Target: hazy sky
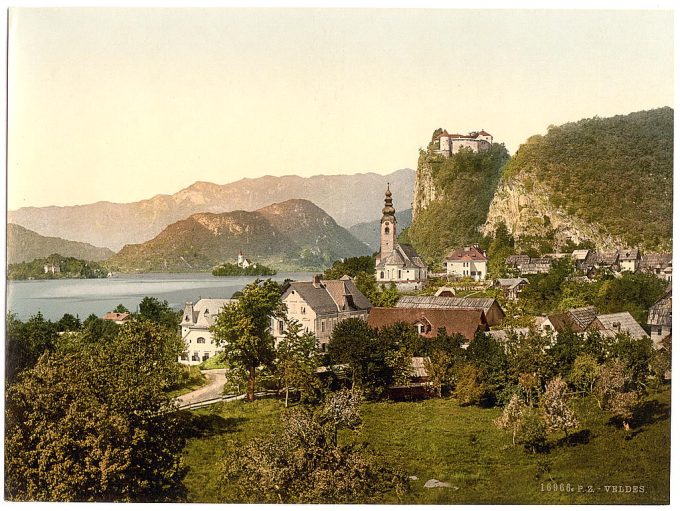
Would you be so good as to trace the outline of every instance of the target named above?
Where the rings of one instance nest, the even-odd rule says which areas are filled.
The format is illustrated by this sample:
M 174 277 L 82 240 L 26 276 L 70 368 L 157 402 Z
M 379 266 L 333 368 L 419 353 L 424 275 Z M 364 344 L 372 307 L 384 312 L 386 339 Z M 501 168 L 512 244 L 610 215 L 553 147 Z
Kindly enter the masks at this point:
M 8 69 L 8 207 L 84 204 L 101 200 L 128 202 L 177 191 L 198 180 L 222 183 L 261 175 L 353 173 L 372 171 L 385 174 L 404 167 L 415 168 L 419 147 L 425 146 L 435 128 L 466 132 L 484 128 L 512 152 L 531 135 L 545 132 L 547 126 L 594 116 L 609 116 L 673 104 L 673 11 L 522 11 L 278 9 L 21 9 L 10 11 Z

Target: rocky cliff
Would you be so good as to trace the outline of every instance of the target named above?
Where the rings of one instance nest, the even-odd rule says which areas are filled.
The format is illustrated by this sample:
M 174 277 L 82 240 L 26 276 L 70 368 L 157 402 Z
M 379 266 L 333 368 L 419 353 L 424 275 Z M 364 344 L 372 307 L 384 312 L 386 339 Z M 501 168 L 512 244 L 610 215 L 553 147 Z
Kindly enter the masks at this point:
M 607 118 L 593 118 L 550 128 L 545 136 L 534 136 L 521 146 L 504 170 L 502 179 L 491 204 L 483 232 L 491 236 L 499 222 L 505 224 L 521 248 L 532 243 L 530 238 L 548 240 L 556 251 L 569 240 L 578 243 L 589 241 L 599 250 L 610 251 L 622 246 L 635 246 L 647 250 L 670 250 L 672 246 L 673 115 L 670 107 Z
M 400 237 L 401 241 L 410 242 L 427 262 L 435 268 L 440 265 L 444 256 L 454 247 L 479 241 L 481 237 L 480 228 L 485 222 L 490 204 L 500 177 L 502 168 L 509 156 L 503 144 L 493 144 L 489 150 L 477 153 L 467 148 L 447 158 L 434 153 L 432 143 L 419 156 L 413 199 L 413 223 Z

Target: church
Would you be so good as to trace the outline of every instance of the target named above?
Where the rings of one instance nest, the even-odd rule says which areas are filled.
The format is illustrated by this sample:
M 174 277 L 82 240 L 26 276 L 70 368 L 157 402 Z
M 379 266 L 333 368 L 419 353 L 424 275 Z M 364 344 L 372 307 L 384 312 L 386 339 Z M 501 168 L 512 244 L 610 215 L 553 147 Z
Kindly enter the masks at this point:
M 395 215 L 395 209 L 392 203 L 392 195 L 388 184 L 385 194 L 385 205 L 382 211 L 380 231 L 380 250 L 376 258 L 376 279 L 379 284 L 385 284 L 394 283 L 400 291 L 419 289 L 427 282 L 428 269 L 411 245 L 397 243 L 397 221 Z

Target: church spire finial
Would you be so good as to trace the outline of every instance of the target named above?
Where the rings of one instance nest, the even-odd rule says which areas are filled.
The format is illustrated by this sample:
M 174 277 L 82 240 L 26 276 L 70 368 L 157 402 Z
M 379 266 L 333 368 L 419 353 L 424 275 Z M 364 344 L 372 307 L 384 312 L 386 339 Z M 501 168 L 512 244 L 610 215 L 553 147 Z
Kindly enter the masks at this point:
M 383 220 L 386 216 L 393 218 L 395 214 L 395 210 L 392 203 L 392 193 L 389 188 L 389 182 L 387 185 L 387 189 L 385 192 L 385 205 L 382 211 L 383 215 Z

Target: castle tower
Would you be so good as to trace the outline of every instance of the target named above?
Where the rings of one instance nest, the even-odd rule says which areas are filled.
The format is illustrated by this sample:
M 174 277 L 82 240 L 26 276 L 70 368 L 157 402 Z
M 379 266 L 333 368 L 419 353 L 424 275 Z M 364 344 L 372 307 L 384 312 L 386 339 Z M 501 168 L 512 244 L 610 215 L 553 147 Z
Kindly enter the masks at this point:
M 381 219 L 381 227 L 380 231 L 381 235 L 380 250 L 379 258 L 382 260 L 391 254 L 395 247 L 397 234 L 397 221 L 395 215 L 395 210 L 392 204 L 392 194 L 389 188 L 389 182 L 385 194 L 385 205 L 382 211 L 383 215 Z

